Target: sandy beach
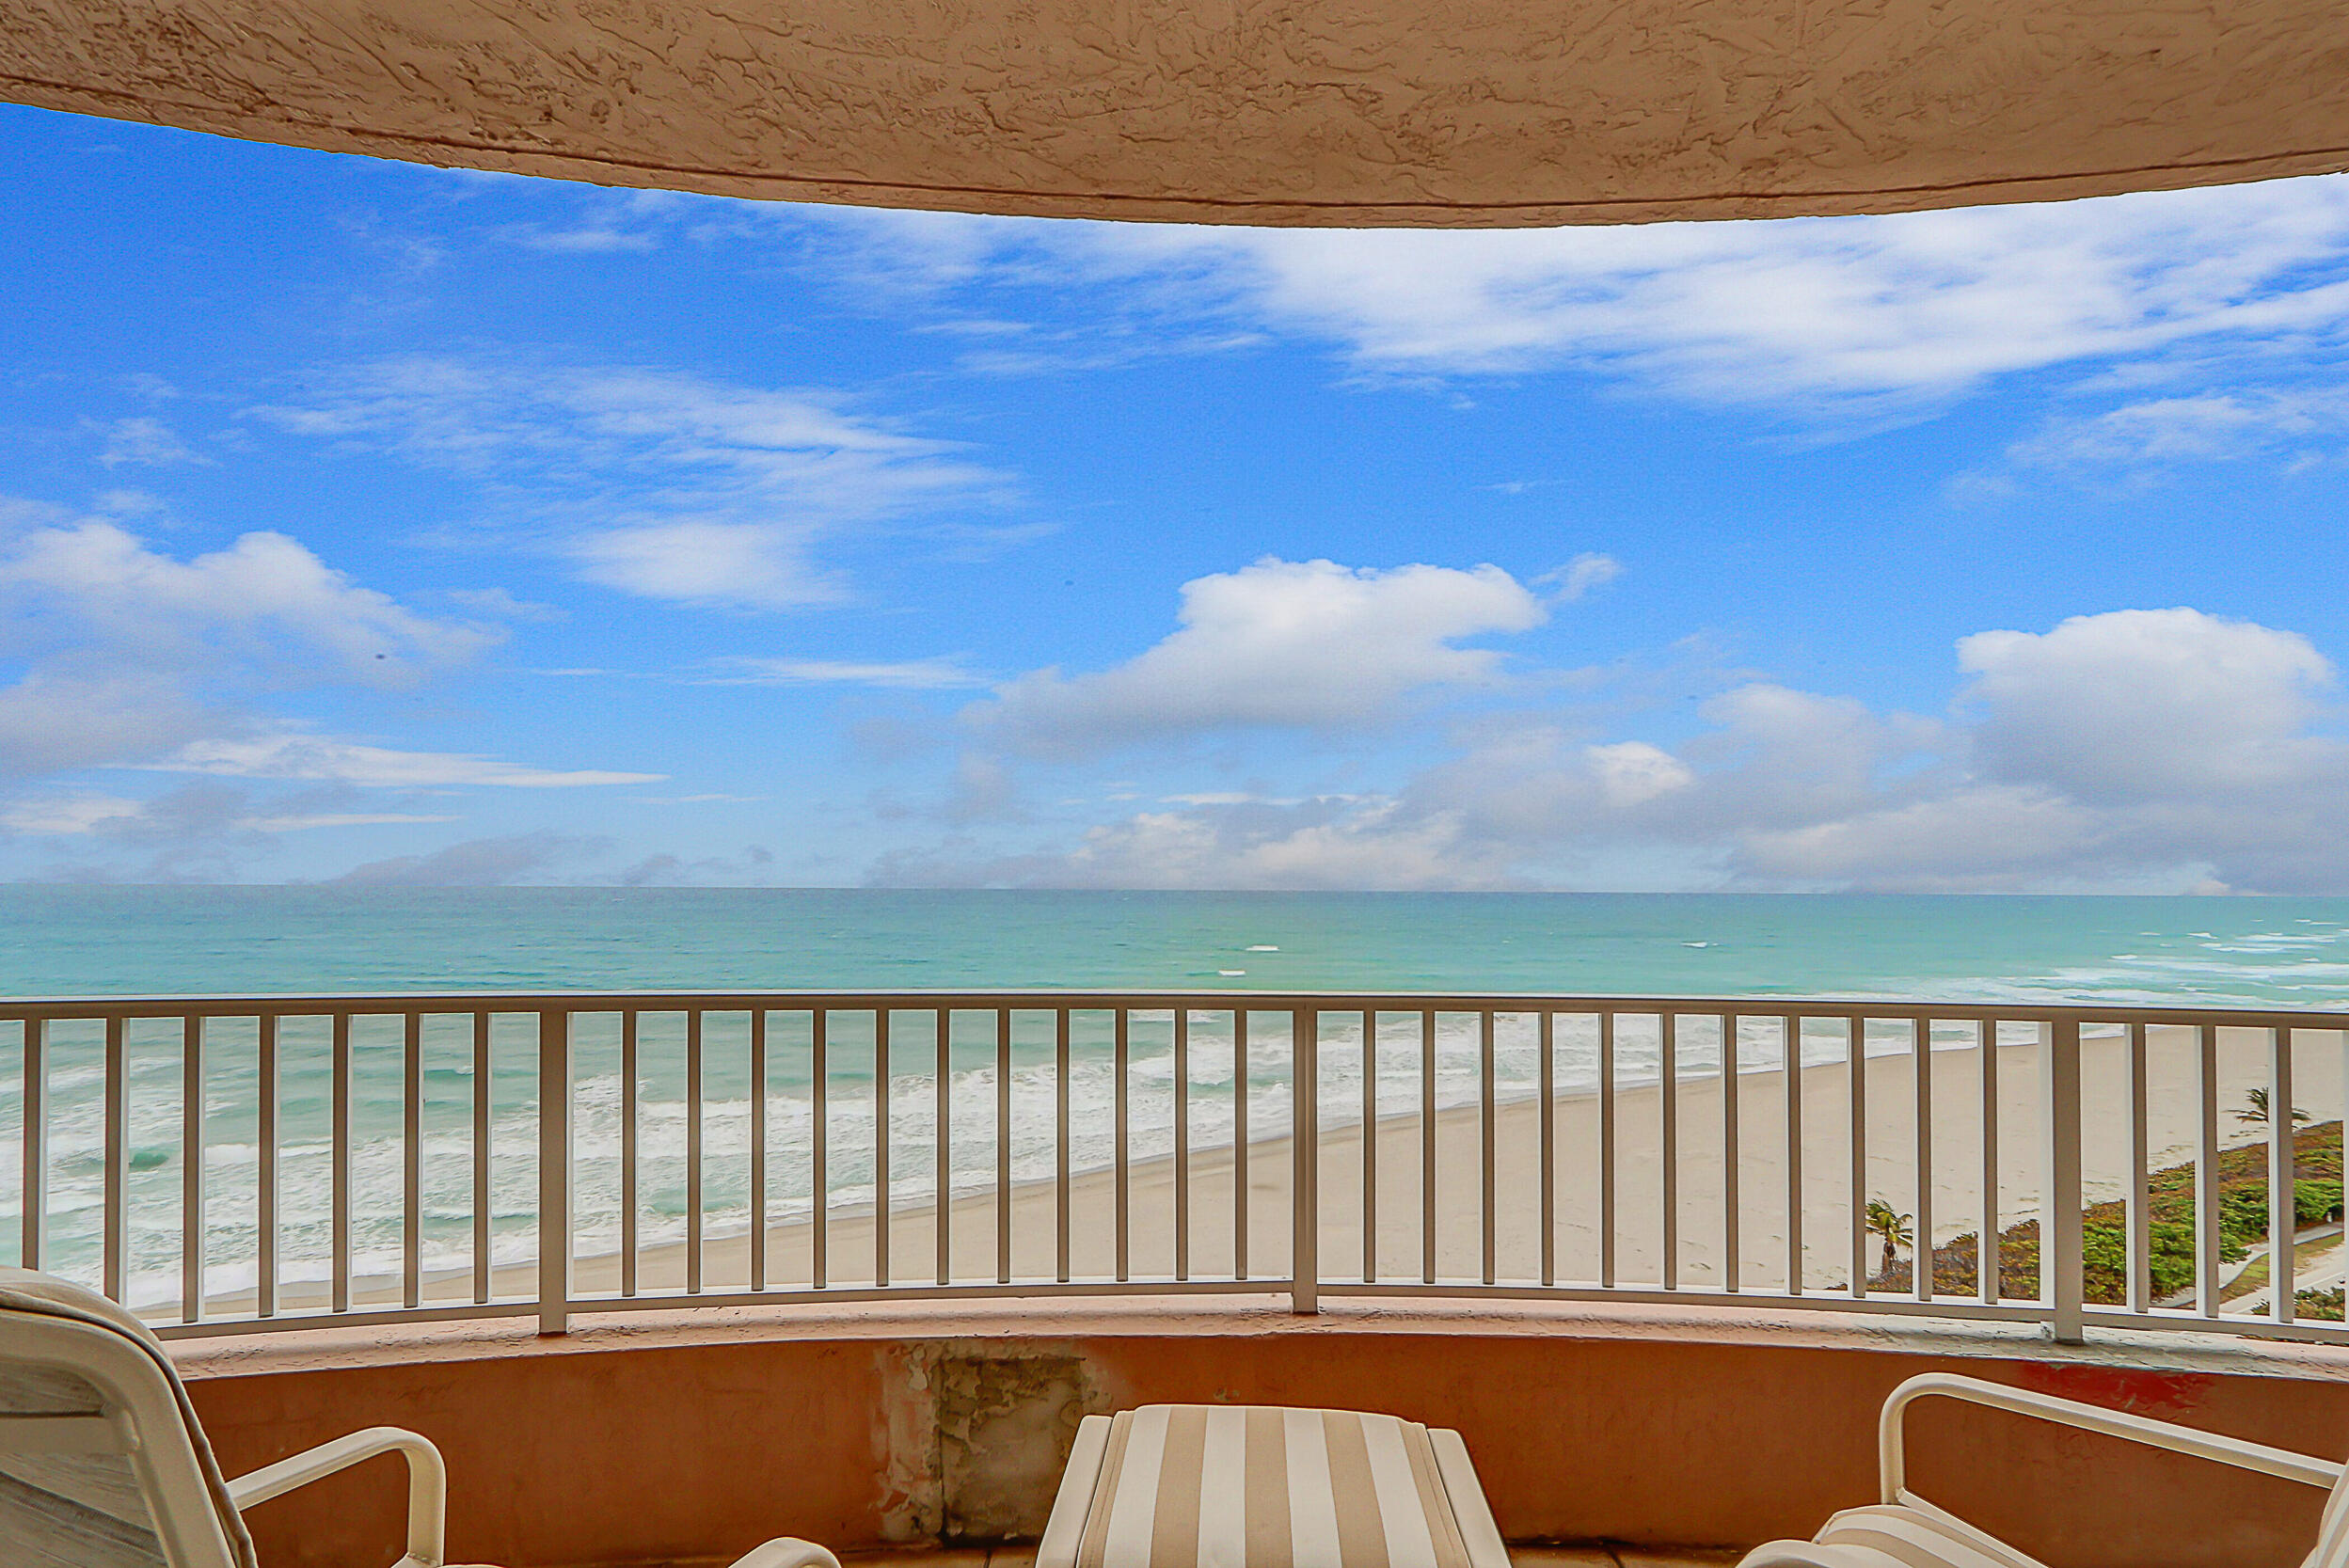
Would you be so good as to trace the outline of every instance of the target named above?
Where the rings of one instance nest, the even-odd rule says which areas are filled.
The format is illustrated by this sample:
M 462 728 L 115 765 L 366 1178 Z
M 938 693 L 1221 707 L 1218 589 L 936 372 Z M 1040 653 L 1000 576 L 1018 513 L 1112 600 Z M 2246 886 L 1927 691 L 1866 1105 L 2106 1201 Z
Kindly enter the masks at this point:
M 1327 1281 L 1362 1278 L 1368 1232 L 1379 1278 L 1414 1281 L 1428 1271 L 1425 1132 L 1417 1115 L 1382 1117 L 1375 1130 L 1374 1224 L 1365 1225 L 1363 1130 L 1359 1117 L 1335 1126 L 1325 1111 L 1320 1174 L 1320 1272 Z M 1848 1065 L 1834 1062 L 1800 1072 L 1803 1286 L 1816 1291 L 1847 1287 L 1850 1275 L 1851 1131 Z M 1738 1281 L 1744 1289 L 1783 1290 L 1787 1276 L 1785 1072 L 1749 1069 L 1737 1076 Z M 1677 1195 L 1676 1282 L 1718 1289 L 1728 1262 L 1722 1180 L 1729 1128 L 1718 1073 L 1678 1081 L 1674 1108 Z M 1618 1089 L 1614 1098 L 1616 1282 L 1632 1287 L 1664 1282 L 1663 1099 L 1658 1084 Z M 1981 1220 L 1982 1050 L 1969 1047 L 1930 1053 L 1931 1230 L 1936 1243 L 1978 1227 Z M 1553 1277 L 1595 1281 L 1600 1270 L 1599 1097 L 1575 1092 L 1550 1101 L 1555 1158 Z M 1496 1275 L 1504 1283 L 1541 1279 L 1540 1101 L 1517 1099 L 1496 1108 L 1493 1226 Z M 1435 1118 L 1433 1273 L 1437 1279 L 1480 1279 L 1485 1229 L 1477 1106 L 1441 1110 Z M 1918 1212 L 1915 1061 L 1904 1053 L 1865 1061 L 1866 1191 L 1907 1215 Z M 1996 1048 L 2000 1225 L 2036 1214 L 2041 1136 L 2040 1049 L 2032 1044 Z M 2091 1202 L 2123 1192 L 2130 1135 L 2126 1043 L 2117 1037 L 2083 1041 L 2084 1195 Z M 2149 1032 L 2146 1122 L 2153 1168 L 2192 1158 L 2199 1076 L 2191 1031 L 2158 1026 Z M 1280 1136 L 1246 1148 L 1246 1261 L 1256 1277 L 1286 1277 L 1291 1268 L 1292 1142 Z M 1189 1164 L 1188 1272 L 1195 1278 L 1230 1277 L 1236 1229 L 1234 1150 L 1197 1150 Z M 1170 1158 L 1134 1162 L 1128 1173 L 1127 1275 L 1139 1280 L 1176 1274 L 1176 1170 Z M 1077 1173 L 1069 1184 L 1069 1273 L 1083 1280 L 1118 1273 L 1117 1174 L 1103 1168 Z M 1058 1198 L 1052 1182 L 1027 1182 L 1010 1190 L 1011 1277 L 1048 1281 L 1058 1275 Z M 2229 1146 L 2262 1140 L 2265 1130 L 2235 1116 L 2268 1072 L 2264 1035 L 2224 1030 L 2219 1044 L 2220 1139 Z M 945 1214 L 951 1280 L 992 1283 L 997 1275 L 997 1199 L 987 1191 L 949 1203 Z M 902 1197 L 888 1218 L 890 1282 L 935 1284 L 939 1272 L 937 1210 Z M 2340 1115 L 2344 1048 L 2340 1035 L 2305 1031 L 2296 1048 L 2294 1102 L 2324 1121 Z M 833 1214 L 825 1228 L 826 1281 L 843 1287 L 874 1283 L 878 1225 L 871 1210 Z M 814 1279 L 815 1227 L 806 1221 L 773 1227 L 768 1235 L 768 1284 L 786 1289 Z M 748 1283 L 748 1238 L 738 1232 L 705 1242 L 704 1290 L 737 1291 Z M 642 1249 L 639 1291 L 670 1294 L 686 1280 L 681 1243 Z M 617 1292 L 620 1259 L 601 1255 L 575 1262 L 576 1294 Z M 531 1270 L 498 1270 L 498 1293 L 530 1291 Z M 463 1276 L 428 1281 L 429 1300 L 468 1291 Z M 358 1303 L 381 1303 L 393 1293 L 371 1279 L 354 1292 Z M 286 1291 L 288 1308 L 307 1305 L 309 1286 Z

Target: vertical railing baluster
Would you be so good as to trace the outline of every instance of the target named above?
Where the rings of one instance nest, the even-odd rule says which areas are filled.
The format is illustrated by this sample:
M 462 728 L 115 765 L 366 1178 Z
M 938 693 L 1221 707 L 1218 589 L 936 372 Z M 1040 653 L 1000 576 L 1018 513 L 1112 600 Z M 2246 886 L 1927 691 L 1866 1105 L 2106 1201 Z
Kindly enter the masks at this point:
M 1616 1014 L 1602 1010 L 1598 1016 L 1599 1035 L 1597 1072 L 1598 1161 L 1598 1279 L 1602 1289 L 1612 1289 L 1616 1282 L 1616 1113 L 1614 1085 Z
M 181 1318 L 183 1323 L 196 1323 L 202 1317 L 206 1252 L 205 1221 L 206 1175 L 204 1094 L 204 1020 L 192 1014 L 182 1018 L 183 1083 L 182 1087 L 182 1251 Z
M 1676 1017 L 1668 1007 L 1659 1013 L 1659 1190 L 1661 1228 L 1660 1286 L 1666 1291 L 1678 1289 L 1678 1251 L 1677 1059 Z
M 102 1287 L 105 1295 L 119 1303 L 124 1299 L 128 1276 L 128 1127 L 127 1019 L 118 1012 L 105 1018 L 104 1150 Z
M 1921 1302 L 1931 1302 L 1934 1293 L 1933 1212 L 1934 1164 L 1931 1031 L 1930 1018 L 1921 1017 L 1913 1020 L 1913 1107 L 1915 1144 L 1915 1181 L 1913 1254 L 1913 1297 Z
M 279 1288 L 279 1219 L 278 1215 L 280 1084 L 278 1014 L 263 1012 L 257 1019 L 256 1059 L 256 1309 L 258 1317 L 274 1317 L 278 1311 Z
M 421 1305 L 422 1159 L 422 1107 L 421 1012 L 412 1009 L 405 1014 L 403 1062 L 403 1093 L 402 1303 L 412 1309 Z
M 768 1143 L 769 1132 L 768 1011 L 762 1005 L 750 1009 L 748 1026 L 750 1223 L 747 1264 L 750 1291 L 762 1291 L 769 1288 L 768 1239 L 769 1212 Z
M 1437 1274 L 1437 1132 L 1436 1110 L 1437 1043 L 1436 1014 L 1432 1010 L 1421 1011 L 1421 1219 L 1422 1283 L 1433 1284 Z
M 689 1007 L 685 1014 L 686 1138 L 686 1293 L 700 1294 L 704 1287 L 705 1253 L 705 1130 L 706 1115 L 704 1026 L 705 1015 L 700 1007 Z
M 2207 1023 L 2196 1027 L 2198 1085 L 2195 1186 L 2196 1220 L 2196 1306 L 2200 1316 L 2215 1320 L 2220 1314 L 2222 1303 L 2219 1275 L 2223 1242 L 2219 1200 L 2219 1084 L 2215 1029 Z
M 1115 1270 L 1116 1279 L 1122 1284 L 1130 1279 L 1130 1073 L 1131 1069 L 1130 1010 L 1120 1006 L 1114 1013 L 1114 1091 Z
M 636 1296 L 640 1288 L 642 1181 L 641 1173 L 641 1120 L 642 1077 L 640 1058 L 640 1013 L 631 1006 L 621 1013 L 619 1108 L 621 1150 L 620 1191 L 620 1294 L 625 1298 Z
M 1249 1277 L 1249 1165 L 1247 1130 L 1248 1095 L 1249 1018 L 1247 1009 L 1244 1006 L 1233 1010 L 1233 1132 L 1232 1158 L 1233 1205 L 1233 1277 L 1243 1282 Z
M 330 1302 L 333 1312 L 345 1312 L 351 1308 L 352 1211 L 353 1017 L 348 1011 L 336 1011 L 331 1019 L 330 1202 Z
M 1539 1165 L 1542 1189 L 1538 1208 L 1540 1227 L 1540 1278 L 1545 1288 L 1555 1284 L 1556 1200 L 1554 1029 L 1555 1015 L 1545 1008 L 1539 1015 L 1537 1039 L 1539 1053 L 1537 1092 L 1540 1105 L 1539 1130 Z
M 1801 1058 L 1801 1019 L 1791 1014 L 1780 1017 L 1782 1036 L 1782 1073 L 1786 1222 L 1786 1278 L 1788 1294 L 1799 1296 L 1804 1292 L 1804 1196 L 1802 1148 L 1803 1131 L 1804 1067 Z
M 1189 1280 L 1190 1224 L 1189 1069 L 1188 1053 L 1190 1010 L 1187 1004 L 1177 1006 L 1173 1025 L 1173 1074 L 1174 1260 L 1176 1281 Z
M 2130 1143 L 2128 1158 L 2128 1188 L 2125 1197 L 2127 1275 L 2125 1301 L 2127 1310 L 2136 1314 L 2149 1310 L 2151 1305 L 2148 1107 L 2149 1095 L 2147 1027 L 2141 1021 L 2128 1024 L 2128 1068 L 2130 1104 Z
M 1851 1296 L 1867 1296 L 1867 1019 L 1844 1019 L 1844 1085 L 1851 1093 Z
M 2040 1259 L 2042 1296 L 2047 1305 L 2057 1343 L 2082 1342 L 2083 1253 L 2080 1026 L 2077 1015 L 2066 1015 L 2042 1027 L 2046 1198 L 2042 1208 Z
M 1064 1006 L 1055 1009 L 1055 1257 L 1057 1280 L 1065 1284 L 1071 1278 L 1071 1010 Z
M 1318 1104 L 1319 1014 L 1311 1008 L 1300 1006 L 1292 1012 L 1293 1071 L 1292 1087 L 1293 1197 L 1291 1291 L 1293 1312 L 1303 1314 L 1318 1313 L 1319 1149 Z
M 1377 1011 L 1366 1008 L 1362 1015 L 1363 1073 L 1362 1235 L 1363 1266 L 1362 1278 L 1367 1285 L 1377 1280 L 1377 1185 L 1378 1102 Z
M 874 1143 L 875 1148 L 874 1208 L 875 1285 L 883 1288 L 891 1283 L 891 1223 L 894 1193 L 891 1167 L 892 1118 L 891 1014 L 886 1007 L 874 1008 Z
M 1867 1196 L 1866 1141 L 1866 1022 L 1865 1018 L 1856 1016 L 1847 1019 L 1847 1085 L 1849 1100 L 1849 1294 L 1856 1299 L 1868 1295 L 1866 1210 Z
M 951 1250 L 951 1066 L 950 1053 L 951 1016 L 947 1009 L 938 1008 L 934 1015 L 936 1059 L 934 1129 L 934 1234 L 936 1259 L 936 1283 L 943 1288 L 950 1282 L 952 1272 Z
M 1013 1143 L 1011 1106 L 1011 1012 L 1008 1007 L 997 1009 L 995 1017 L 995 1197 L 997 1283 L 1008 1283 L 1011 1276 L 1012 1212 L 1011 1180 Z
M 1723 1290 L 1735 1293 L 1740 1289 L 1741 1261 L 1740 1242 L 1741 1150 L 1740 1146 L 1740 1085 L 1738 1055 L 1737 1017 L 1726 1013 L 1720 1018 L 1723 1192 Z
M 2296 1159 L 2293 1089 L 2293 1030 L 2281 1026 L 2267 1029 L 2269 1066 L 2269 1145 L 2270 1318 L 2278 1323 L 2291 1323 L 2296 1315 Z
M 2000 1128 L 2000 1045 L 1995 1020 L 1985 1020 L 1976 1023 L 1980 1097 L 1981 1217 L 1976 1248 L 1977 1299 L 1985 1306 L 1996 1305 L 2003 1291 L 2003 1263 Z
M 539 1334 L 553 1335 L 567 1333 L 572 1280 L 573 1076 L 569 1014 L 548 1008 L 539 1012 L 537 1081 L 538 1171 L 536 1298 Z
M 829 1123 L 828 1009 L 818 1005 L 811 1009 L 811 1288 L 821 1290 L 828 1286 L 828 1249 L 831 1192 L 828 1163 Z
M 1497 1054 L 1497 1015 L 1490 1008 L 1480 1013 L 1480 1047 L 1479 1063 L 1481 1278 L 1486 1286 L 1497 1283 L 1498 1218 L 1497 1163 L 1498 1130 L 1496 1100 Z
M 486 1304 L 492 1289 L 494 1202 L 492 1183 L 492 1149 L 494 1100 L 490 1041 L 491 1015 L 484 1010 L 472 1013 L 471 1141 L 472 1171 L 472 1295 L 476 1304 Z
M 20 1263 L 24 1268 L 37 1271 L 42 1268 L 47 1181 L 47 1019 L 30 1016 L 23 1021 L 23 1138 L 21 1148 L 23 1207 L 21 1221 Z

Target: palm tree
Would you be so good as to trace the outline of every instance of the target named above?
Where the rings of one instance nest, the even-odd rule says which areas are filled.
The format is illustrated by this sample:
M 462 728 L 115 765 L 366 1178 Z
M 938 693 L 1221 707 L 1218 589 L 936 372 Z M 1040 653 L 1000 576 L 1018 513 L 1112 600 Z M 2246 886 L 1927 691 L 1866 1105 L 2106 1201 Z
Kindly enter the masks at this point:
M 1883 1251 L 1880 1274 L 1889 1274 L 1896 1260 L 1896 1248 L 1914 1247 L 1913 1215 L 1897 1212 L 1890 1204 L 1880 1198 L 1870 1198 L 1865 1205 L 1865 1228 L 1881 1240 Z
M 2237 1121 L 2252 1124 L 2267 1124 L 2270 1119 L 2270 1096 L 2266 1087 L 2251 1087 L 2246 1091 L 2246 1108 L 2234 1113 Z M 2292 1120 L 2295 1125 L 2311 1120 L 2310 1112 L 2296 1106 L 2292 1111 Z

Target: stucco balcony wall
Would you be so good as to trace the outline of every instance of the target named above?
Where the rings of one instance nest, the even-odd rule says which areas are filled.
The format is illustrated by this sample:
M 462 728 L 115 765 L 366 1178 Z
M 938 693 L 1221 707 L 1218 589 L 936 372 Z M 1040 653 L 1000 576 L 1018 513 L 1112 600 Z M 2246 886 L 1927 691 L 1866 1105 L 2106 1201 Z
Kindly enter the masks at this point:
M 1319 1317 L 1296 1318 L 1263 1297 L 1182 1301 L 889 1304 L 583 1317 L 570 1336 L 540 1339 L 524 1320 L 183 1340 L 173 1346 L 225 1467 L 234 1475 L 360 1425 L 409 1425 L 439 1443 L 452 1466 L 451 1548 L 455 1560 L 527 1568 L 721 1563 L 774 1534 L 802 1534 L 843 1549 L 1033 1537 L 1079 1416 L 1157 1400 L 1380 1408 L 1463 1431 L 1503 1530 L 1514 1541 L 1732 1547 L 1812 1529 L 1833 1509 L 1873 1499 L 1877 1407 L 1897 1382 L 1925 1370 L 1958 1370 L 2335 1458 L 2349 1451 L 2349 1351 L 2332 1347 L 2135 1336 L 2059 1348 L 2027 1327 L 1684 1307 L 1329 1304 Z M 2064 1568 L 2289 1568 L 2311 1544 L 2321 1497 L 2309 1489 L 1942 1401 L 1913 1412 L 1911 1485 Z M 250 1521 L 270 1568 L 376 1568 L 397 1557 L 399 1485 L 389 1460 L 255 1510 Z

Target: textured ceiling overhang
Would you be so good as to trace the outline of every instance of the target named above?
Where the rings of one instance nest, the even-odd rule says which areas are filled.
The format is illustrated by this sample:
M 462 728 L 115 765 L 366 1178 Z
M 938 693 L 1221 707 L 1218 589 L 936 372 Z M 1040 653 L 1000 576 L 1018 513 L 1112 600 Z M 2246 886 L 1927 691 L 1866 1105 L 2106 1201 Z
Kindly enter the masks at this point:
M 0 10 L 0 98 L 283 144 L 454 166 L 734 196 L 1064 216 L 1341 226 L 1506 226 L 1881 212 L 2207 184 L 2349 167 L 2349 4 L 2341 0 L 8 0 Z

